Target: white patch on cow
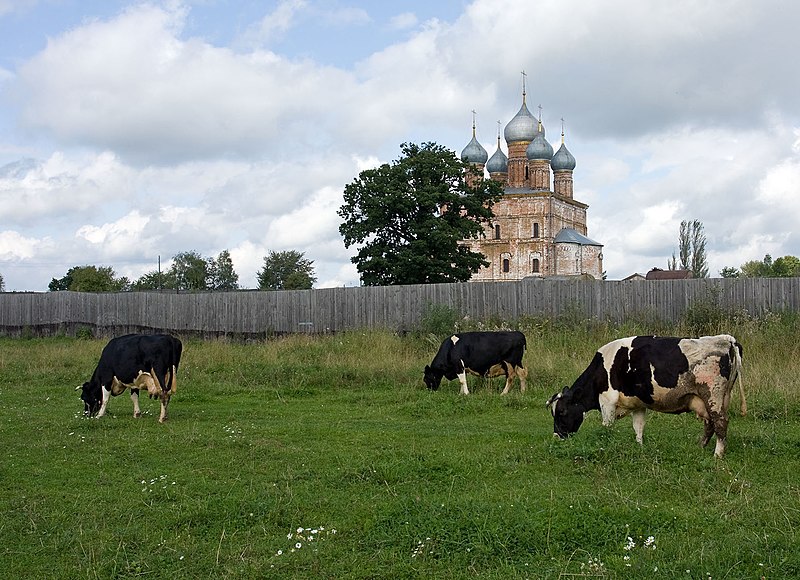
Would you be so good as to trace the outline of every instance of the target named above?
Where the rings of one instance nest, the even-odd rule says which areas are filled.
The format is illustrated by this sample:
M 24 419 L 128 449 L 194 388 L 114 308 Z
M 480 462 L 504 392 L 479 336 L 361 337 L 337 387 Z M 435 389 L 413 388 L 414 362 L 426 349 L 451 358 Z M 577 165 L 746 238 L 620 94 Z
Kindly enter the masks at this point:
M 643 444 L 643 431 L 645 423 L 646 409 L 642 408 L 639 408 L 633 411 L 632 416 L 633 427 L 636 435 L 636 440 L 639 444 Z
M 614 421 L 616 417 L 617 405 L 619 399 L 620 393 L 616 390 L 609 387 L 607 390 L 599 394 L 599 403 L 602 416 L 602 424 L 605 426 L 610 426 Z
M 133 417 L 137 418 L 141 417 L 141 409 L 140 411 L 138 392 L 132 389 L 130 394 L 131 398 L 134 408 Z
M 461 361 L 462 367 L 465 370 L 460 373 L 457 376 L 461 386 L 460 393 L 464 395 L 469 395 L 468 385 L 467 387 L 466 369 L 464 365 L 463 361 Z
M 451 338 L 453 345 L 454 345 L 459 341 L 459 337 L 455 335 L 451 336 Z M 463 364 L 463 361 L 462 362 Z
M 111 396 L 111 390 L 106 388 L 105 386 L 101 386 L 102 394 L 102 402 L 101 407 L 97 415 L 97 418 L 104 416 L 107 406 L 109 400 Z
M 558 400 L 562 397 L 562 393 L 558 393 L 549 399 L 547 403 L 546 403 L 550 410 L 552 416 L 555 416 L 555 411 Z

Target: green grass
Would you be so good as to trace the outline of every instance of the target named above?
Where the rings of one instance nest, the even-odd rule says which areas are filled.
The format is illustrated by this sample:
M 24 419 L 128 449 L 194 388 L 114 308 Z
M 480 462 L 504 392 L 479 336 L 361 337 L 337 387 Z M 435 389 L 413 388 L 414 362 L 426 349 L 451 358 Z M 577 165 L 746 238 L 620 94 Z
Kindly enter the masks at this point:
M 787 578 L 800 576 L 800 371 L 796 318 L 739 321 L 731 330 L 745 346 L 744 376 L 751 413 L 738 417 L 738 395 L 733 398 L 727 458 L 715 461 L 712 450 L 696 446 L 703 426 L 693 417 L 648 414 L 644 446 L 636 445 L 629 417 L 606 429 L 592 412 L 576 435 L 564 442 L 552 439 L 552 420 L 543 403 L 552 393 L 573 381 L 604 341 L 648 329 L 521 322 L 528 339 L 529 392 L 500 397 L 501 379 L 485 384 L 472 378 L 470 397 L 459 396 L 457 381 L 431 393 L 421 386 L 422 369 L 434 355 L 439 337 L 397 337 L 387 333 L 353 333 L 315 338 L 298 337 L 248 344 L 187 340 L 168 423 L 158 425 L 158 402 L 143 398 L 144 418 L 134 419 L 128 394 L 112 399 L 106 418 L 85 419 L 75 386 L 89 378 L 105 341 L 64 338 L 0 341 L 0 568 L 6 578 L 645 578 Z

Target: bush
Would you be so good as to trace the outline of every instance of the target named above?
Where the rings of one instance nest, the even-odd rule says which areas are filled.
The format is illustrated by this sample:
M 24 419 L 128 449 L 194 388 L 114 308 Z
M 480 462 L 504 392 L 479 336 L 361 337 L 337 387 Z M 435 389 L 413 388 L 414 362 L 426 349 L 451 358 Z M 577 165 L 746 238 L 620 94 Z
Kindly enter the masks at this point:
M 424 335 L 433 335 L 442 340 L 448 335 L 457 331 L 457 325 L 462 316 L 453 308 L 449 306 L 441 304 L 428 303 L 423 313 L 418 330 L 419 334 Z

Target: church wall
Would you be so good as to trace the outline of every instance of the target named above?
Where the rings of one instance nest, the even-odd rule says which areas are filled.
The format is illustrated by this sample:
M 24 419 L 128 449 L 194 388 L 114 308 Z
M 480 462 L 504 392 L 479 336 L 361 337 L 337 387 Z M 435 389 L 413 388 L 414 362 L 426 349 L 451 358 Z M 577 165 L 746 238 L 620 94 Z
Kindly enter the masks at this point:
M 602 247 L 596 246 L 582 246 L 579 244 L 563 243 L 556 244 L 555 275 L 567 276 L 585 274 L 589 274 L 598 279 L 602 279 L 602 272 L 601 259 Z

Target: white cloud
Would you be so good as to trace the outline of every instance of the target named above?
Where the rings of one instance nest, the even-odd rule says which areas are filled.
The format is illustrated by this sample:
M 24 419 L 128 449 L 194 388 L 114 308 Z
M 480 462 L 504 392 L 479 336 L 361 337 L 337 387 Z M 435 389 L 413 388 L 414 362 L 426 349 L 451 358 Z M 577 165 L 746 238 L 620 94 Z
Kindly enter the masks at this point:
M 281 0 L 273 11 L 267 14 L 257 23 L 249 27 L 239 41 L 250 46 L 258 46 L 267 45 L 271 42 L 284 36 L 293 26 L 299 13 L 308 7 L 308 0 Z
M 410 29 L 417 25 L 418 19 L 416 15 L 412 12 L 406 12 L 393 16 L 390 20 L 390 27 L 397 29 Z

